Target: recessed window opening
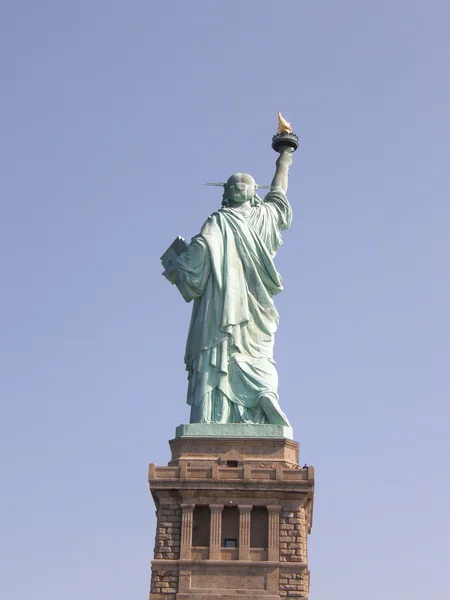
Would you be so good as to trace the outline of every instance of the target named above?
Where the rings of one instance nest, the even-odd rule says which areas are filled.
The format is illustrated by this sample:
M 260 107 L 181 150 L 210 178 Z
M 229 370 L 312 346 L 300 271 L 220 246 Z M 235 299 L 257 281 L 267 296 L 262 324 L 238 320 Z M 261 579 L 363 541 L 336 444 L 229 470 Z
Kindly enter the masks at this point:
M 268 546 L 268 512 L 266 507 L 253 507 L 250 519 L 250 547 L 267 548 Z
M 210 546 L 210 510 L 209 506 L 195 506 L 193 516 L 193 527 L 192 546 Z
M 236 546 L 231 546 L 236 548 L 239 544 L 239 512 L 237 507 L 229 507 L 225 506 L 222 513 L 222 546 L 225 546 L 225 541 L 231 539 L 236 541 Z
M 236 468 L 238 467 L 238 461 L 236 460 L 227 460 L 226 463 L 227 467 Z
M 224 543 L 224 547 L 229 547 L 236 548 L 237 546 L 237 539 L 233 538 L 225 538 Z

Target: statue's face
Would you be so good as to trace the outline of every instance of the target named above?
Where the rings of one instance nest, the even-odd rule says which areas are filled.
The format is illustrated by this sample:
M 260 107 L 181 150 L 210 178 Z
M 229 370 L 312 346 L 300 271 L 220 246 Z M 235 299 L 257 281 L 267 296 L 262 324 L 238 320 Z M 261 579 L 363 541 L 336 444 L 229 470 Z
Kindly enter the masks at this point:
M 256 183 L 252 176 L 244 173 L 236 173 L 229 178 L 225 186 L 225 190 L 229 205 L 231 206 L 236 205 L 241 205 L 252 200 L 255 194 Z

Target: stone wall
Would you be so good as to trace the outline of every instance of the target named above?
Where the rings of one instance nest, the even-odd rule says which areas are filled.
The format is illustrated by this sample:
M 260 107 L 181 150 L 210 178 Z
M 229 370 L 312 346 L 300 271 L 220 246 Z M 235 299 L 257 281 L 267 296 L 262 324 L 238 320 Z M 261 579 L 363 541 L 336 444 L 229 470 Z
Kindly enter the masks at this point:
M 165 506 L 160 506 L 157 515 L 157 527 L 155 541 L 154 557 L 157 559 L 169 559 L 176 560 L 180 558 L 181 513 L 181 509 Z
M 155 559 L 176 560 L 180 558 L 181 513 L 181 509 L 165 505 L 161 505 L 157 513 L 157 524 L 154 555 Z M 163 594 L 165 600 L 175 600 L 178 589 L 178 570 L 156 569 L 152 569 L 151 586 L 151 594 Z
M 291 571 L 291 570 L 280 568 L 280 580 L 279 593 L 280 597 L 285 597 L 290 598 L 294 597 L 301 598 L 308 598 L 309 588 L 309 572 L 305 570 L 301 573 Z
M 280 520 L 280 562 L 298 562 L 307 563 L 307 536 L 305 512 L 304 508 L 291 509 L 283 507 Z
M 152 571 L 151 590 L 151 595 L 156 594 L 163 594 L 164 600 L 175 600 L 178 589 L 178 571 L 174 570 L 153 569 Z

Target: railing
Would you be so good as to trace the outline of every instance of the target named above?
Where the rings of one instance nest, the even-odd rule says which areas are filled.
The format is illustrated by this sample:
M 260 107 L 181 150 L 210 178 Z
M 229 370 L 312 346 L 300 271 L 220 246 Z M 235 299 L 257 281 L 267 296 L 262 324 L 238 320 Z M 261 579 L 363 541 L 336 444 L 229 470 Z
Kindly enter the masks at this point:
M 263 480 L 296 481 L 307 481 L 313 474 L 312 469 L 307 467 L 302 469 L 296 468 L 286 468 L 276 464 L 270 467 L 262 466 L 255 466 L 247 464 L 243 467 L 222 467 L 216 464 L 204 467 L 192 466 L 185 464 L 175 467 L 157 466 L 152 463 L 149 467 L 149 480 L 162 479 L 177 479 L 204 480 L 208 479 L 217 480 Z

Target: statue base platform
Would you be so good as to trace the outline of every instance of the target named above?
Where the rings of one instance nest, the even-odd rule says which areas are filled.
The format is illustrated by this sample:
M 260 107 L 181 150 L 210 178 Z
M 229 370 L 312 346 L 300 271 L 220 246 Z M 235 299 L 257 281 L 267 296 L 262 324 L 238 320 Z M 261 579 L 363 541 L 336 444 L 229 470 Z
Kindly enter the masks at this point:
M 281 438 L 293 440 L 293 431 L 291 427 L 279 425 L 265 424 L 256 424 L 234 423 L 221 424 L 215 423 L 192 423 L 190 424 L 181 424 L 176 429 L 175 438 L 186 437 L 248 438 Z
M 312 524 L 314 477 L 313 466 L 299 466 L 299 443 L 285 437 L 284 428 L 270 425 L 216 424 L 191 424 L 179 426 L 176 438 L 170 441 L 171 459 L 167 466 L 149 465 L 149 484 L 157 512 L 155 548 L 152 569 L 150 600 L 239 600 L 246 597 L 258 600 L 285 600 L 287 596 L 308 600 L 309 574 L 307 559 L 307 540 Z M 242 433 L 253 430 L 254 436 Z M 211 432 L 211 427 L 220 433 Z
M 261 436 L 257 437 L 245 436 L 239 436 L 195 435 L 192 431 L 191 435 L 183 435 L 169 441 L 172 456 L 169 463 L 170 467 L 185 465 L 188 470 L 197 466 L 208 469 L 219 466 L 226 466 L 230 460 L 241 467 L 245 464 L 250 464 L 259 468 L 262 461 L 267 468 L 278 463 L 284 468 L 298 468 L 299 454 L 299 443 L 282 436 L 277 437 Z

